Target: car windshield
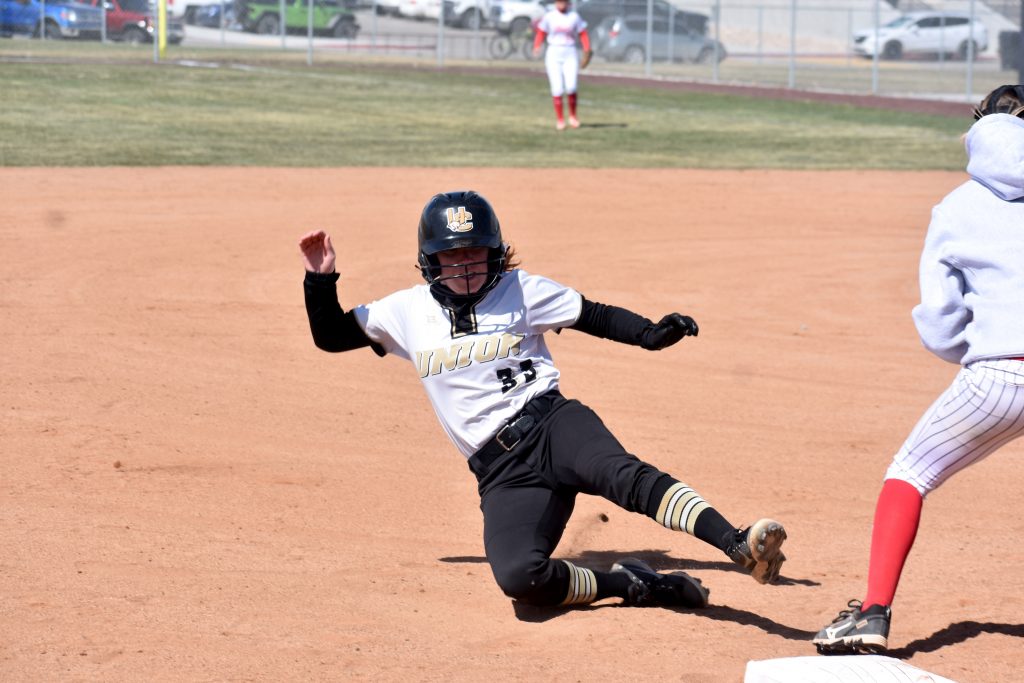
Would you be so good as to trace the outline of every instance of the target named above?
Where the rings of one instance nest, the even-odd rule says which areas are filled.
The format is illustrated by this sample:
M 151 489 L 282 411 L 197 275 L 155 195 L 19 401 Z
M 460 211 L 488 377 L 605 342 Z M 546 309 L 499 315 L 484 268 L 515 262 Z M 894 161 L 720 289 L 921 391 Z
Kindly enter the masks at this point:
M 122 10 L 145 14 L 149 12 L 149 0 L 121 0 Z

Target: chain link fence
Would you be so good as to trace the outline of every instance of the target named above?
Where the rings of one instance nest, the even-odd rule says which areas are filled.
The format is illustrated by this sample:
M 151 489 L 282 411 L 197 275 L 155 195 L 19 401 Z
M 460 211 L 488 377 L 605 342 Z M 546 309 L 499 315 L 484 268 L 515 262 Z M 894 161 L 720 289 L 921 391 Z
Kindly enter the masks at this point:
M 982 3 L 978 0 L 859 0 L 810 4 L 793 0 L 577 0 L 576 9 L 584 16 L 596 55 L 589 71 L 602 74 L 819 91 L 952 100 L 973 102 L 999 84 L 1019 81 L 1021 0 Z M 442 68 L 465 64 L 511 65 L 541 70 L 541 57 L 534 56 L 532 25 L 548 7 L 532 0 L 167 0 L 165 25 L 181 42 L 152 50 L 153 60 L 174 60 L 187 49 L 304 51 L 307 64 L 342 59 L 430 63 Z M 127 32 L 117 16 L 126 5 L 150 0 L 85 0 L 103 14 L 103 40 L 149 42 L 158 34 L 159 14 L 152 9 Z M 40 39 L 55 39 L 59 33 L 50 29 L 43 0 L 0 0 L 27 8 L 39 4 L 38 25 L 31 32 Z M 48 0 L 51 8 L 61 0 Z

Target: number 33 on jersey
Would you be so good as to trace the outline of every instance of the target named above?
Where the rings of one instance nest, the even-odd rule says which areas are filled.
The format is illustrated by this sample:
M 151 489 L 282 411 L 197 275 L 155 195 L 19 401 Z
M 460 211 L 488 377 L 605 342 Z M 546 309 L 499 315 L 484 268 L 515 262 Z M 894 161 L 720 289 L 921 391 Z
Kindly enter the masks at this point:
M 485 297 L 469 309 L 458 310 L 444 307 L 435 300 L 426 285 L 418 285 L 353 310 L 368 337 L 387 351 L 414 363 L 434 410 L 448 435 L 467 458 L 478 450 L 503 424 L 506 417 L 522 408 L 531 398 L 557 387 L 559 375 L 542 334 L 573 325 L 580 315 L 582 302 L 580 294 L 551 280 L 516 269 L 507 273 Z

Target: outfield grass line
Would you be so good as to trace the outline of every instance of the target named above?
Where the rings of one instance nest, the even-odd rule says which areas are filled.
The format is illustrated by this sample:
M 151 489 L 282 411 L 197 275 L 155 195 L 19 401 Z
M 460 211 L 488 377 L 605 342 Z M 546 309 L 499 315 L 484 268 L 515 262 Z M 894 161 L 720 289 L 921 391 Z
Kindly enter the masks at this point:
M 546 78 L 510 71 L 498 75 L 478 70 L 339 65 L 310 67 L 294 62 L 225 61 L 212 66 L 132 64 L 73 59 L 80 48 L 74 45 L 49 48 L 66 61 L 41 63 L 0 61 L 6 106 L 0 112 L 0 166 L 205 166 L 342 167 L 367 166 L 645 168 L 910 169 L 961 170 L 965 161 L 960 137 L 970 122 L 938 115 L 894 111 L 843 104 L 750 96 L 741 92 L 705 92 L 688 89 L 654 88 L 631 82 L 583 81 L 579 99 L 583 129 L 557 133 Z

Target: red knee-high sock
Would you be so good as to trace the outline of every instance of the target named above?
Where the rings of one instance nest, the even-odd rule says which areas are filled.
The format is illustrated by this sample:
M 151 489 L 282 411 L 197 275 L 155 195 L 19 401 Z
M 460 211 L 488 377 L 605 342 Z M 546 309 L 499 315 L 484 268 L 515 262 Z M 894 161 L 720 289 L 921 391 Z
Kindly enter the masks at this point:
M 561 122 L 565 120 L 564 119 L 563 100 L 561 96 L 556 96 L 558 97 L 553 97 L 553 102 L 554 108 L 556 115 L 557 121 Z
M 575 117 L 577 108 L 577 93 L 572 93 L 567 95 L 570 116 Z
M 867 594 L 863 601 L 863 610 L 872 605 L 890 606 L 893 600 L 904 564 L 914 542 L 918 528 L 923 500 L 916 488 L 902 480 L 888 479 L 884 483 L 877 502 L 872 535 Z

